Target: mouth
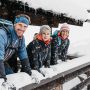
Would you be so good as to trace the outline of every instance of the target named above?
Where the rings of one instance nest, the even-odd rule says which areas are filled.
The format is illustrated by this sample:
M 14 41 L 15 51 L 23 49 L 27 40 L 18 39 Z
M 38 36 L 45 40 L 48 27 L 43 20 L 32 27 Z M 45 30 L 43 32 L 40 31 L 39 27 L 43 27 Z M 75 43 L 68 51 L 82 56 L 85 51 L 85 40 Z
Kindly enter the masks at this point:
M 20 31 L 24 31 L 25 30 L 19 29 L 16 30 Z

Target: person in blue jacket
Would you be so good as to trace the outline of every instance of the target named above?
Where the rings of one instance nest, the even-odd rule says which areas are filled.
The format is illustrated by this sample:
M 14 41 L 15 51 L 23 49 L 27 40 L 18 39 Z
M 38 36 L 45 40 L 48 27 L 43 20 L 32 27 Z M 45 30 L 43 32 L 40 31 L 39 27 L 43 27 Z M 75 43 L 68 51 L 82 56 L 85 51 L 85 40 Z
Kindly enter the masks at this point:
M 7 74 L 11 74 L 14 73 L 12 68 L 10 66 L 8 62 L 9 58 L 10 59 L 16 52 L 21 62 L 22 67 L 21 70 L 23 72 L 25 72 L 29 74 L 30 76 L 31 74 L 31 70 L 29 62 L 27 53 L 25 45 L 25 40 L 23 35 L 27 28 L 30 23 L 30 18 L 29 16 L 24 14 L 19 14 L 21 15 L 17 15 L 15 18 L 14 25 L 12 26 L 5 27 L 4 25 L 0 27 L 0 78 L 4 78 L 4 80 L 7 80 L 6 76 Z M 8 31 L 5 30 L 7 29 Z M 14 63 L 13 64 L 14 66 Z
M 67 59 L 67 55 L 68 49 L 70 42 L 69 38 L 68 40 L 69 35 L 69 31 L 70 29 L 67 23 L 65 23 L 61 26 L 60 30 L 56 30 L 52 36 L 51 50 L 51 64 L 53 65 L 57 64 L 57 59 L 61 59 L 62 61 L 66 61 Z

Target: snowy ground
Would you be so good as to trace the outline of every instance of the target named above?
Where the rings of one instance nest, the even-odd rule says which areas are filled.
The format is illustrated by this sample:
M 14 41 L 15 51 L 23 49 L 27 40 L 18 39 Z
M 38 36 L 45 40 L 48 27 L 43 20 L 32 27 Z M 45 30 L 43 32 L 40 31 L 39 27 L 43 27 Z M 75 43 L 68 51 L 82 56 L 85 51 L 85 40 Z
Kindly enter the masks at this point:
M 32 83 L 40 83 L 40 82 L 42 79 L 51 78 L 59 73 L 69 70 L 72 68 L 76 67 L 85 63 L 86 63 L 90 62 L 90 35 L 89 36 L 90 32 L 90 24 L 88 23 L 84 23 L 84 26 L 82 27 L 70 25 L 70 36 L 69 38 L 71 42 L 70 45 L 68 54 L 71 54 L 80 55 L 81 57 L 71 60 L 66 61 L 68 62 L 63 62 L 60 60 L 58 60 L 58 64 L 53 66 L 50 67 L 52 68 L 41 68 L 41 72 L 46 76 L 44 78 L 43 75 L 39 73 L 35 70 L 32 70 L 32 76 L 30 76 L 25 73 L 19 73 L 8 75 L 7 76 L 9 85 L 10 84 L 14 84 L 17 88 L 17 90 L 19 89 L 19 88 Z M 37 27 L 29 26 L 29 27 L 26 33 L 25 34 L 26 41 L 26 45 L 31 41 L 32 41 L 34 33 L 37 32 L 39 32 L 39 28 L 41 27 Z M 76 77 L 75 79 L 71 80 L 71 81 L 64 84 L 63 87 L 64 90 L 70 90 L 70 88 L 71 88 L 80 82 L 80 80 Z M 0 88 L 1 88 L 0 90 L 7 90 L 9 89 L 5 89 L 9 86 L 7 84 L 7 87 L 5 88 L 3 87 L 2 86 L 3 79 L 1 79 L 0 82 Z M 53 32 L 55 30 L 57 30 L 53 28 Z M 86 86 L 85 88 L 82 90 L 86 90 Z M 61 26 L 60 24 L 59 27 Z

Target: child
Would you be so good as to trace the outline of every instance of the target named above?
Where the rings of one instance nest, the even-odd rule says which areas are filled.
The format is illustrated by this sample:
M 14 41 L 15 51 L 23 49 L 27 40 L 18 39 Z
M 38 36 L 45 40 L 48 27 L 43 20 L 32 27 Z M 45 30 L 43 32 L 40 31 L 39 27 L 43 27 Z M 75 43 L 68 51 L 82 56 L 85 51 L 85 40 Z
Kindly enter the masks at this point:
M 30 43 L 29 44 L 27 47 L 27 51 L 30 63 L 32 69 L 34 69 L 40 71 L 39 69 L 44 65 L 46 67 L 50 67 L 50 63 L 51 53 L 50 41 L 51 41 L 50 35 L 51 33 L 51 29 L 48 25 L 45 25 L 41 26 L 39 34 L 37 35 L 35 40 L 34 40 Z
M 70 43 L 68 38 L 69 36 L 69 28 L 67 23 L 64 23 L 61 27 L 60 31 L 58 31 L 56 30 L 53 35 L 52 38 L 52 43 L 51 56 L 52 54 L 51 59 L 51 63 L 52 65 L 57 64 L 57 60 L 58 58 L 62 60 L 62 61 L 66 61 L 67 57 L 67 53 L 69 45 L 69 43 Z

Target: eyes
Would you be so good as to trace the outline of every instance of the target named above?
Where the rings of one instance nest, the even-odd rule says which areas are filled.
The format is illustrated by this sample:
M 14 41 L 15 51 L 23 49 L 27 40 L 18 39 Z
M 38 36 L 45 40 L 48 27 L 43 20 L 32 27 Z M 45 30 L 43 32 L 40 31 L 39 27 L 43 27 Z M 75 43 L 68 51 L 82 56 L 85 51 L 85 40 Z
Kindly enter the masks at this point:
M 26 30 L 28 26 L 27 25 L 22 23 L 19 23 L 15 25 L 15 29 L 19 31 L 22 31 L 20 30 L 25 31 Z
M 63 30 L 62 33 L 69 33 L 69 31 L 65 30 Z
M 44 35 L 50 35 L 50 33 L 41 33 Z
M 26 25 L 19 23 L 18 26 L 22 28 L 23 26 L 23 28 L 27 28 L 27 25 Z

